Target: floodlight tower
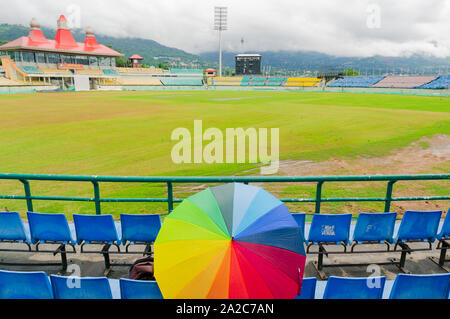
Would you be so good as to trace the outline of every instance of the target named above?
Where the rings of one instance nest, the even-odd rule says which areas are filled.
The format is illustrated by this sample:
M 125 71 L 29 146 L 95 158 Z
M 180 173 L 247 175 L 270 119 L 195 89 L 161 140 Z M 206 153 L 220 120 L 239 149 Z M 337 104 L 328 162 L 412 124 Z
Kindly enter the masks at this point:
M 222 43 L 221 35 L 222 31 L 226 31 L 227 29 L 227 19 L 228 7 L 218 6 L 214 9 L 215 13 L 214 26 L 214 30 L 217 30 L 219 33 L 219 77 L 223 76 L 222 75 Z

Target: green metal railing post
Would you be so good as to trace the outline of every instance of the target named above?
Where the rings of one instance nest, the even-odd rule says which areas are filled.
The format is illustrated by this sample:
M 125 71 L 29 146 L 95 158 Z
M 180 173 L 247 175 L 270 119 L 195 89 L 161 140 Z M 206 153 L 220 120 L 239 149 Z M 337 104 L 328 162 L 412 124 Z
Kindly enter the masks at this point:
M 398 181 L 392 180 L 394 181 L 389 181 L 387 185 L 387 189 L 385 203 L 385 207 L 384 212 L 390 212 L 391 200 L 392 202 L 393 185 Z
M 167 183 L 168 199 L 168 211 L 170 214 L 173 210 L 173 186 L 171 182 L 169 182 Z
M 92 183 L 94 187 L 94 197 L 96 213 L 97 215 L 101 215 L 101 209 L 100 192 L 99 183 L 96 181 L 92 181 Z
M 322 191 L 322 187 L 324 183 L 324 181 L 319 181 L 317 184 L 316 195 L 316 199 L 315 212 L 316 214 L 320 214 L 321 207 Z
M 27 180 L 20 180 L 23 184 L 24 185 L 24 189 L 27 205 L 27 209 L 29 212 L 33 212 L 34 211 L 33 206 L 31 195 L 31 191 L 29 181 Z

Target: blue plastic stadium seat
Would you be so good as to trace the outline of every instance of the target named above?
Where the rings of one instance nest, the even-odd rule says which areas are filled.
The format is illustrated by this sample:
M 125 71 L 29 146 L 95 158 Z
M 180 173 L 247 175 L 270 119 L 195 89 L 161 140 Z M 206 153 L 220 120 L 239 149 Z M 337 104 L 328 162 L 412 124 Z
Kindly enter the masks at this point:
M 429 83 L 417 87 L 415 88 L 426 89 L 449 89 L 450 87 L 450 76 L 439 76 L 434 80 Z
M 352 240 L 357 243 L 360 244 L 364 242 L 376 242 L 383 243 L 385 242 L 392 243 L 395 224 L 397 213 L 393 212 L 394 213 L 360 213 L 357 220 Z
M 352 214 L 339 214 L 333 215 L 315 214 L 312 221 L 309 234 L 308 241 L 310 244 L 327 243 L 333 243 L 340 244 L 341 242 L 348 245 L 349 239 L 349 233 Z
M 112 294 L 109 282 L 106 277 L 92 278 L 80 278 L 66 277 L 51 275 L 50 278 L 55 299 L 112 299 Z
M 450 208 L 443 223 L 442 228 L 438 235 L 437 234 L 437 239 L 449 239 L 450 237 Z
M 296 297 L 295 299 L 315 299 L 315 289 L 316 291 L 317 278 L 304 278 L 302 281 L 302 285 L 301 294 Z
M 306 214 L 302 213 L 294 213 L 292 215 L 296 221 L 300 228 L 303 241 L 305 242 L 305 222 Z
M 75 242 L 72 237 L 67 220 L 64 214 L 48 214 L 36 213 L 28 212 L 27 214 L 30 227 L 31 239 L 33 244 L 39 243 L 54 242 L 65 244 L 70 244 L 75 245 Z
M 73 216 L 76 232 L 77 239 L 77 243 L 80 244 L 84 241 L 87 244 L 93 243 L 97 243 L 120 244 L 120 242 L 116 227 L 114 223 L 113 217 L 110 215 L 82 215 L 74 214 Z
M 395 281 L 390 295 L 390 299 L 449 299 L 450 279 L 450 274 L 420 275 L 415 275 L 399 274 Z
M 337 79 L 331 82 L 328 86 L 331 87 L 369 87 L 376 84 L 377 83 L 383 79 L 385 77 L 371 76 L 345 76 L 345 77 Z
M 25 229 L 22 221 L 18 212 L 0 212 L 0 242 L 5 241 L 15 241 L 21 243 L 25 243 L 29 244 L 30 242 L 26 235 Z
M 436 237 L 442 213 L 442 211 L 406 211 L 402 219 L 396 238 L 394 238 L 394 242 L 421 241 L 435 242 L 434 241 Z
M 347 278 L 330 276 L 328 280 L 323 297 L 325 299 L 381 299 L 386 281 L 386 277 L 354 278 Z
M 120 214 L 121 221 L 122 235 L 122 243 L 125 244 L 129 242 L 133 244 L 137 242 L 146 243 L 151 243 L 155 241 L 161 227 L 160 215 L 153 215 L 149 214 L 145 215 L 138 215 Z
M 156 281 L 144 281 L 124 279 L 120 279 L 120 285 L 121 299 L 163 299 L 162 294 L 158 286 Z
M 53 299 L 52 289 L 48 278 L 45 272 L 19 272 L 1 271 L 0 269 L 0 299 Z

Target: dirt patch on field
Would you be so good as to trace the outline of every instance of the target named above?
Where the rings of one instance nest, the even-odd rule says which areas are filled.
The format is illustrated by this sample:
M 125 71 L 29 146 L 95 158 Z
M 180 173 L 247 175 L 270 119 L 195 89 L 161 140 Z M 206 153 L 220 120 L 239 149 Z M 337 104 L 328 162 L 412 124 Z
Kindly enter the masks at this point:
M 280 161 L 280 175 L 297 176 L 320 175 L 342 175 L 346 174 L 359 175 L 392 174 L 392 175 L 430 173 L 434 167 L 450 162 L 450 135 L 435 135 L 430 138 L 425 137 L 403 149 L 392 151 L 390 155 L 382 157 L 366 158 L 359 158 L 350 160 L 336 159 L 321 162 L 303 161 Z

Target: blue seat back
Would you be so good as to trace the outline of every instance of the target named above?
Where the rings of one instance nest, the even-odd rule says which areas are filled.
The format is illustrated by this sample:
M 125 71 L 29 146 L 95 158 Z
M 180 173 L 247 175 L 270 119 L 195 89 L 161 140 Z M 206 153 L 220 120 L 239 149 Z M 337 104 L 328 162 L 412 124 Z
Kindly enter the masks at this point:
M 305 222 L 306 214 L 302 213 L 294 213 L 292 215 L 299 226 L 299 227 L 301 231 L 301 235 L 304 243 L 305 241 Z
M 335 277 L 331 276 L 328 280 L 324 294 L 324 299 L 381 299 L 386 281 L 386 277 L 354 278 Z
M 91 242 L 107 242 L 111 244 L 115 242 L 119 242 L 119 240 L 116 227 L 115 226 L 113 218 L 111 215 L 82 215 L 74 214 L 73 217 L 76 231 L 77 241 L 79 245 L 84 241 L 89 244 Z
M 449 298 L 450 274 L 420 275 L 415 275 L 399 274 L 397 277 L 391 290 L 390 299 L 445 299 Z
M 7 240 L 21 241 L 25 242 L 27 240 L 23 223 L 18 212 L 0 212 L 0 241 Z
M 401 241 L 414 240 L 428 240 L 433 241 L 436 237 L 442 213 L 442 211 L 406 211 L 402 219 L 398 232 L 397 239 Z
M 317 278 L 303 278 L 302 283 L 301 294 L 296 297 L 295 299 L 315 299 L 315 295 L 317 280 Z
M 49 279 L 44 272 L 20 272 L 0 271 L 0 299 L 53 299 L 53 295 Z
M 385 241 L 392 242 L 393 235 L 397 213 L 360 213 L 357 220 L 354 233 L 353 240 L 358 242 L 362 242 L 375 241 L 381 242 Z
M 124 279 L 120 279 L 120 285 L 121 299 L 163 299 L 163 297 L 159 287 L 158 286 L 156 281 L 144 281 Z
M 448 211 L 441 230 L 438 236 L 438 239 L 449 238 L 450 238 L 450 208 L 449 211 Z
M 325 215 L 321 214 L 315 214 L 312 221 L 310 230 L 309 235 L 308 241 L 313 243 L 324 242 L 332 243 L 333 242 L 337 243 L 342 242 L 348 243 L 349 234 L 350 226 L 352 215 L 350 214 Z
M 161 227 L 160 215 L 137 215 L 121 214 L 120 219 L 121 217 L 122 241 L 124 243 L 128 241 L 133 242 L 144 242 L 149 243 L 155 241 Z
M 92 278 L 80 278 L 51 275 L 50 277 L 55 299 L 112 299 L 112 294 L 110 285 L 108 280 L 106 277 Z
M 39 241 L 43 242 L 43 243 L 47 241 L 60 242 L 67 244 L 72 242 L 71 234 L 67 220 L 64 214 L 45 214 L 29 212 L 27 214 L 30 227 L 31 239 L 33 245 Z

